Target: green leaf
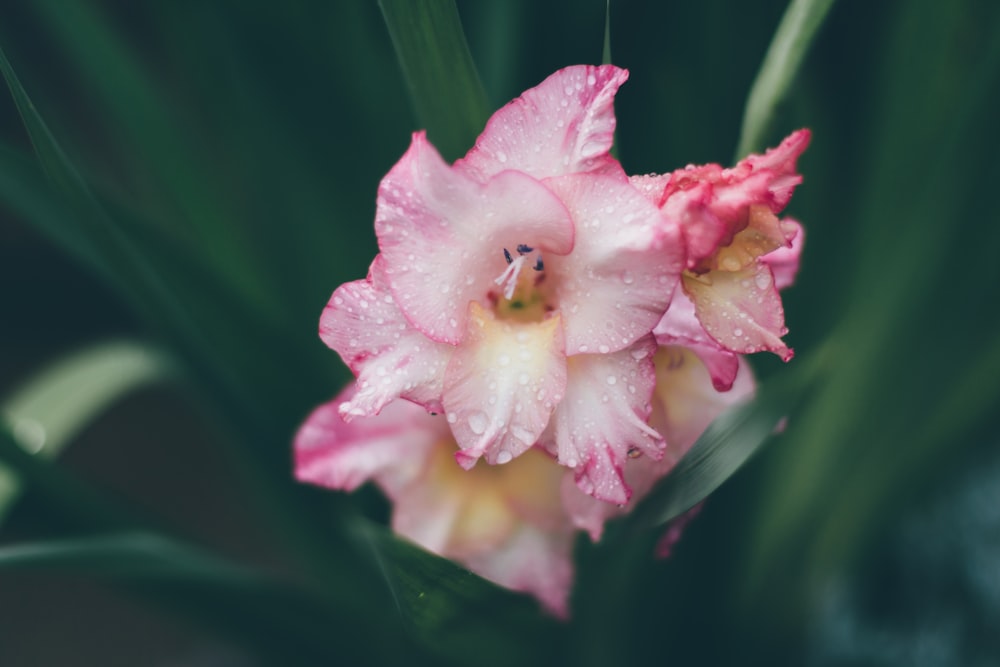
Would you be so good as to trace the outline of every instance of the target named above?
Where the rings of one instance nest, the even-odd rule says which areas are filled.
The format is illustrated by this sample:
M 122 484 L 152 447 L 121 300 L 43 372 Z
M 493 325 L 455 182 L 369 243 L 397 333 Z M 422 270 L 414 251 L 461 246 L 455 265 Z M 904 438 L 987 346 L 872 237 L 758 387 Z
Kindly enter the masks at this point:
M 199 248 L 211 248 L 211 258 L 226 275 L 239 273 L 243 281 L 260 279 L 258 273 L 250 270 L 254 261 L 246 247 L 246 235 L 234 232 L 230 225 L 235 216 L 227 208 L 218 179 L 207 162 L 204 148 L 197 145 L 198 137 L 180 128 L 172 101 L 158 90 L 132 50 L 93 4 L 76 0 L 44 0 L 33 5 L 57 38 L 56 43 L 66 51 L 86 90 L 98 107 L 106 125 L 114 128 L 115 137 L 125 149 L 129 172 L 155 184 L 160 199 L 152 204 L 171 213 L 163 216 L 172 228 L 184 225 L 196 240 Z M 248 286 L 258 295 L 265 291 L 261 285 Z
M 774 433 L 782 419 L 790 415 L 805 397 L 812 384 L 819 356 L 815 355 L 811 360 L 797 359 L 798 367 L 770 380 L 759 387 L 756 397 L 750 402 L 731 408 L 714 420 L 685 455 L 639 504 L 626 522 L 636 530 L 661 525 L 682 514 L 702 501 L 735 473 Z
M 446 159 L 452 160 L 464 154 L 484 127 L 491 110 L 468 47 L 454 0 L 378 0 L 421 124 L 427 129 L 429 138 Z
M 120 341 L 107 343 L 88 348 L 59 361 L 32 378 L 0 404 L 0 414 L 11 426 L 12 432 L 19 445 L 29 453 L 47 459 L 53 459 L 89 424 L 121 397 L 138 388 L 166 378 L 174 371 L 162 352 L 135 342 Z M 0 464 L 0 524 L 11 504 L 21 492 L 21 484 L 14 472 Z
M 223 632 L 285 664 L 388 664 L 404 657 L 418 658 L 407 645 L 396 640 L 369 642 L 362 619 L 352 618 L 328 601 L 287 582 L 212 555 L 205 551 L 156 534 L 145 532 L 127 532 L 76 539 L 55 540 L 0 547 L 0 571 L 56 571 L 99 578 L 139 594 L 152 597 L 206 626 Z
M 763 149 L 778 106 L 782 102 L 834 0 L 792 0 L 789 5 L 774 36 L 752 87 L 745 106 L 740 138 L 735 156 L 736 161 L 752 152 Z

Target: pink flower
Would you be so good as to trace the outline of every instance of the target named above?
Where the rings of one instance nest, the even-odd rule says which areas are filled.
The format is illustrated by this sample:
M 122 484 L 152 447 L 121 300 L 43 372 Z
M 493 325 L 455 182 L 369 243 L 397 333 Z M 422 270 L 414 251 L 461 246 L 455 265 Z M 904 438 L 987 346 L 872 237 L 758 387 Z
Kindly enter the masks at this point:
M 609 153 L 615 125 L 612 101 L 628 72 L 611 66 L 562 69 L 497 112 L 468 154 L 452 166 L 444 162 L 422 133 L 415 133 L 409 150 L 380 183 L 375 225 L 380 249 L 366 280 L 344 284 L 334 293 L 321 318 L 320 335 L 357 374 L 357 393 L 338 408 L 345 419 L 374 415 L 399 396 L 444 414 L 459 449 L 455 458 L 468 469 L 482 456 L 491 464 L 506 464 L 542 441 L 588 495 L 615 503 L 626 503 L 630 493 L 622 472 L 630 450 L 659 460 L 665 443 L 647 422 L 653 386 L 654 328 L 666 312 L 684 263 L 684 247 L 677 224 L 633 185 Z
M 801 247 L 801 228 L 795 220 L 779 220 L 777 214 L 786 206 L 801 178 L 796 171 L 796 161 L 809 143 L 810 131 L 800 129 L 764 155 L 751 155 L 729 170 L 716 165 L 691 166 L 663 175 L 632 177 L 632 183 L 644 191 L 657 206 L 680 225 L 686 251 L 686 265 L 681 280 L 682 289 L 656 331 L 658 341 L 692 346 L 704 354 L 718 388 L 731 384 L 735 365 L 735 355 L 770 349 L 787 361 L 793 353 L 780 338 L 786 333 L 779 289 L 793 280 Z
M 347 423 L 338 414 L 337 404 L 351 399 L 352 387 L 337 399 L 316 409 L 301 428 L 295 440 L 295 469 L 298 480 L 349 492 L 367 480 L 374 480 L 393 503 L 392 526 L 396 532 L 428 550 L 457 561 L 482 576 L 508 588 L 533 594 L 554 616 L 565 617 L 573 573 L 572 548 L 575 529 L 560 500 L 560 484 L 565 471 L 544 452 L 536 448 L 505 467 L 479 466 L 468 472 L 456 465 L 453 455 L 458 448 L 443 416 L 432 416 L 413 403 L 396 400 L 376 417 L 360 418 Z

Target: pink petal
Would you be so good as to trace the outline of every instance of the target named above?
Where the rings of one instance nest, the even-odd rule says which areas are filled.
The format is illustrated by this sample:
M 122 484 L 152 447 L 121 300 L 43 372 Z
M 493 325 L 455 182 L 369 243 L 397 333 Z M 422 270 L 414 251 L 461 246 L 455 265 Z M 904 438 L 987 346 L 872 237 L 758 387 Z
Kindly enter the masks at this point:
M 386 403 L 400 396 L 414 401 L 433 411 L 441 411 L 440 399 L 445 368 L 454 348 L 428 339 L 408 323 L 394 301 L 385 283 L 382 258 L 377 255 L 366 280 L 350 282 L 340 286 L 333 294 L 320 319 L 320 337 L 330 347 L 338 352 L 347 364 L 357 375 L 357 391 L 350 401 L 344 403 L 341 410 L 345 418 L 377 414 Z
M 568 354 L 606 352 L 623 349 L 651 331 L 667 308 L 684 262 L 677 227 L 669 223 L 654 206 L 624 179 L 594 175 L 570 175 L 547 180 L 546 184 L 565 202 L 577 226 L 575 246 L 570 254 L 545 260 L 547 278 L 555 292 L 559 313 L 563 318 Z
M 799 269 L 801 253 L 804 245 L 804 228 L 796 221 L 789 219 L 782 220 L 782 225 L 794 228 L 791 245 L 784 245 L 773 251 L 762 256 L 761 260 L 769 266 L 773 272 L 776 288 L 781 291 L 793 284 Z
M 346 424 L 339 416 L 337 406 L 351 397 L 354 388 L 349 388 L 332 401 L 317 408 L 306 420 L 297 433 L 294 441 L 295 475 L 298 480 L 334 489 L 350 491 L 373 477 L 392 499 L 421 475 L 434 444 L 448 434 L 445 420 L 432 417 L 419 407 L 409 402 L 398 401 L 386 407 L 378 417 L 358 419 Z
M 456 351 L 447 369 L 445 378 L 444 407 L 453 433 L 462 450 L 457 456 L 463 467 L 470 468 L 484 454 L 489 464 L 506 463 L 532 446 L 544 430 L 554 407 L 560 400 L 566 390 L 566 371 L 561 321 L 558 316 L 535 324 L 496 320 L 490 312 L 473 302 L 470 306 L 466 338 Z
M 413 326 L 435 341 L 459 344 L 466 327 L 466 314 L 469 302 L 483 299 L 494 286 L 493 280 L 507 268 L 503 250 L 525 244 L 555 255 L 569 253 L 573 245 L 573 225 L 564 206 L 546 187 L 523 173 L 511 171 L 500 172 L 484 184 L 447 165 L 422 133 L 415 133 L 409 150 L 384 178 L 379 189 L 375 226 L 391 291 L 399 307 Z
M 565 619 L 568 615 L 568 600 L 573 578 L 573 562 L 572 558 L 573 538 L 571 530 L 543 531 L 529 525 L 522 525 L 509 541 L 499 548 L 468 558 L 466 562 L 473 571 L 505 587 L 534 595 L 548 611 L 558 618 Z
M 669 346 L 658 349 L 654 359 L 656 371 L 656 387 L 652 398 L 653 411 L 649 421 L 666 440 L 667 451 L 657 473 L 657 477 L 667 473 L 697 440 L 712 421 L 728 409 L 751 398 L 756 390 L 751 368 L 743 358 L 738 358 L 739 368 L 731 389 L 720 392 L 714 386 L 708 369 L 693 351 L 682 347 Z
M 763 155 L 751 155 L 740 162 L 754 172 L 768 171 L 774 174 L 769 185 L 773 212 L 777 213 L 786 206 L 791 198 L 794 189 L 801 181 L 801 177 L 796 172 L 798 159 L 808 146 L 812 133 L 807 129 L 800 129 L 787 136 L 778 147 L 769 150 Z
M 678 290 L 664 316 L 653 330 L 657 343 L 662 346 L 671 345 L 683 346 L 695 352 L 710 371 L 714 388 L 719 391 L 726 391 L 731 388 L 736 376 L 739 363 L 736 354 L 725 349 L 708 334 L 697 317 L 694 304 L 683 290 Z
M 658 459 L 661 455 L 663 443 L 658 433 L 647 425 L 649 400 L 655 380 L 652 359 L 656 346 L 651 336 L 642 339 L 629 348 L 612 354 L 580 355 L 569 358 L 566 395 L 554 414 L 554 441 L 559 462 L 575 471 L 576 482 L 584 492 L 602 500 L 618 504 L 626 503 L 631 493 L 622 475 L 623 466 L 630 456 L 642 454 Z
M 456 164 L 482 181 L 505 169 L 515 169 L 542 178 L 568 173 L 591 172 L 606 168 L 615 161 L 607 154 L 613 142 L 616 122 L 613 107 L 613 100 L 618 88 L 628 77 L 628 72 L 610 65 L 600 66 L 573 66 L 558 71 L 495 113 L 469 153 Z
M 770 268 L 764 262 L 736 272 L 712 271 L 697 277 L 684 274 L 682 281 L 684 290 L 694 303 L 698 318 L 710 336 L 727 350 L 742 354 L 766 350 L 773 351 L 786 361 L 792 359 L 793 353 L 780 338 L 786 333 L 783 309 Z
M 477 470 L 466 471 L 459 467 L 454 458 L 455 447 L 452 438 L 448 437 L 435 448 L 424 476 L 405 490 L 394 507 L 392 524 L 395 531 L 429 550 L 463 562 L 472 554 L 495 549 L 508 539 L 519 523 L 517 515 L 510 510 L 498 482 Z

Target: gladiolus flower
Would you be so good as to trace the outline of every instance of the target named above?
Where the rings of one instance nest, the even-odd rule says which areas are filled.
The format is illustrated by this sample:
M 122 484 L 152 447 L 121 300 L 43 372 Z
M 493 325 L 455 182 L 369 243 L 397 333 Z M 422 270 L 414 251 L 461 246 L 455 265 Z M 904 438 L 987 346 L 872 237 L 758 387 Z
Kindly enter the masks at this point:
M 336 290 L 321 318 L 321 338 L 341 355 L 358 377 L 357 394 L 339 407 L 345 419 L 376 414 L 398 396 L 443 413 L 460 448 L 455 458 L 468 469 L 482 456 L 491 464 L 505 464 L 528 451 L 544 436 L 559 463 L 573 469 L 579 487 L 597 498 L 624 504 L 630 495 L 621 471 L 630 449 L 660 459 L 664 441 L 646 422 L 653 385 L 653 329 L 665 313 L 684 263 L 679 227 L 632 184 L 609 152 L 615 124 L 611 101 L 628 73 L 612 66 L 562 69 L 494 114 L 472 150 L 454 165 L 446 164 L 421 132 L 379 186 L 375 226 L 380 249 L 366 280 L 349 283 Z
M 796 173 L 796 161 L 810 141 L 809 130 L 798 130 L 763 155 L 751 155 L 729 170 L 716 165 L 690 166 L 668 174 L 632 177 L 632 183 L 645 192 L 652 201 L 680 226 L 686 250 L 686 263 L 681 280 L 682 289 L 658 330 L 658 338 L 728 353 L 743 354 L 770 349 L 787 361 L 793 353 L 780 338 L 787 332 L 775 269 L 782 273 L 783 282 L 798 263 L 794 240 L 802 234 L 798 222 L 776 216 L 786 206 L 802 177 Z M 734 356 L 714 353 L 716 385 L 724 388 L 731 380 Z M 781 260 L 768 261 L 768 254 L 782 252 Z M 697 322 L 692 322 L 688 312 L 693 309 Z

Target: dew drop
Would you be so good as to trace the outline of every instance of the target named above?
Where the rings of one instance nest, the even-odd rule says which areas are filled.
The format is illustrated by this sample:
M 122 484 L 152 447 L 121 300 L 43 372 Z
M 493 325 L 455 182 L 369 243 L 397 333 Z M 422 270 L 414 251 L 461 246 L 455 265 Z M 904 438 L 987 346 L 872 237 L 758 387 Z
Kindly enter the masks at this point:
M 468 418 L 468 424 L 470 429 L 474 434 L 479 435 L 483 434 L 485 432 L 488 422 L 487 416 L 481 412 L 474 412 Z
M 496 462 L 501 465 L 508 463 L 512 460 L 513 456 L 509 451 L 505 450 L 501 450 L 497 455 Z
M 733 332 L 735 336 L 739 337 L 743 335 L 744 331 L 740 328 L 736 328 Z
M 599 349 L 599 352 L 603 354 L 607 354 L 610 350 L 609 346 L 605 345 L 600 345 L 598 349 Z
M 446 418 L 448 422 L 448 423 L 453 424 L 457 422 L 457 415 L 454 413 L 448 413 Z
M 528 384 L 530 380 L 529 374 L 525 373 L 521 373 L 518 377 L 518 384 L 524 386 Z
M 506 153 L 502 151 L 497 151 L 496 156 L 497 160 L 501 163 L 506 163 L 508 158 L 507 157 Z
M 609 375 L 606 377 L 606 381 L 608 385 L 615 385 L 617 381 L 617 378 L 613 375 Z
M 771 275 L 769 271 L 762 271 L 757 274 L 754 279 L 756 284 L 759 289 L 766 289 L 770 286 L 771 282 Z
M 510 362 L 510 357 L 506 354 L 500 354 L 497 359 L 497 364 L 500 366 L 507 366 Z
M 625 270 L 622 275 L 622 280 L 624 284 L 629 285 L 634 284 L 634 278 L 631 272 Z

